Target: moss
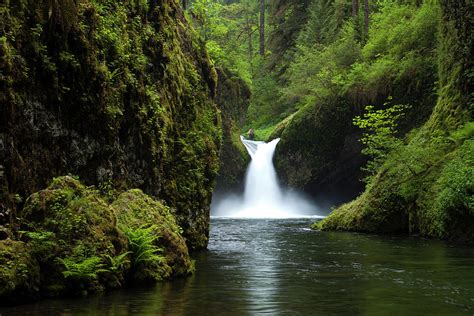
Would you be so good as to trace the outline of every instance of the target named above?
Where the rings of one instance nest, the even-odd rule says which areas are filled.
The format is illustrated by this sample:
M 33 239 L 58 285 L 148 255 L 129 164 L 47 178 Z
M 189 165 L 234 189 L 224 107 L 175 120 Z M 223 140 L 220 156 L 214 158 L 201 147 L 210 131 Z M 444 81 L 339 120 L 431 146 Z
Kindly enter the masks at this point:
M 471 181 L 473 168 L 472 141 L 466 141 L 461 146 L 454 149 L 450 147 L 444 148 L 436 153 L 427 147 L 426 153 L 420 156 L 406 148 L 403 149 L 406 155 L 412 157 L 418 161 L 424 161 L 427 166 L 421 167 L 413 162 L 388 161 L 364 193 L 355 200 L 339 207 L 335 210 L 324 220 L 314 225 L 315 229 L 330 230 L 342 230 L 384 233 L 406 233 L 417 234 L 425 236 L 467 242 L 474 242 L 474 233 L 472 229 L 474 222 L 472 196 L 474 189 Z M 427 159 L 436 156 L 431 162 Z
M 439 41 L 438 65 L 439 79 L 439 98 L 433 113 L 426 125 L 430 130 L 443 129 L 452 131 L 460 126 L 464 123 L 472 118 L 472 106 L 474 103 L 474 96 L 470 88 L 473 83 L 473 67 L 471 55 L 472 46 L 474 41 L 471 26 L 474 6 L 471 1 L 463 1 L 441 0 L 442 13 L 441 34 Z
M 86 187 L 77 180 L 67 176 L 54 179 L 47 189 L 38 192 L 29 197 L 24 208 L 19 214 L 23 237 L 31 247 L 31 251 L 37 259 L 41 273 L 41 289 L 44 295 L 54 295 L 58 292 L 74 294 L 78 291 L 86 291 L 90 292 L 101 291 L 106 287 L 113 287 L 116 279 L 123 279 L 120 275 L 113 276 L 103 275 L 98 280 L 92 279 L 80 284 L 74 284 L 64 277 L 62 273 L 65 267 L 59 262 L 57 258 L 74 258 L 79 261 L 94 256 L 100 257 L 105 263 L 107 256 L 114 257 L 127 250 L 127 241 L 123 233 L 118 230 L 115 216 L 111 208 L 99 195 L 95 189 Z
M 38 263 L 32 255 L 28 245 L 24 242 L 8 239 L 0 241 L 0 297 L 2 297 L 2 303 L 17 303 L 25 297 L 32 299 L 36 298 L 39 294 L 40 277 Z
M 194 267 L 188 253 L 188 249 L 182 236 L 182 229 L 177 225 L 176 220 L 170 208 L 143 193 L 142 191 L 135 189 L 121 194 L 111 206 L 117 215 L 119 226 L 122 230 L 153 227 L 153 232 L 158 238 L 155 245 L 164 249 L 163 255 L 166 259 L 161 266 L 157 267 L 160 271 L 166 271 L 166 274 L 159 276 L 163 279 L 173 276 L 179 276 L 186 275 L 193 272 Z M 150 279 L 152 275 L 156 275 L 156 271 L 139 271 L 140 279 Z
M 350 202 L 339 207 L 335 210 L 324 220 L 315 224 L 314 228 L 325 230 L 341 230 L 384 233 L 400 233 L 407 232 L 408 228 L 408 216 L 404 208 L 403 198 L 396 190 L 397 184 L 386 174 L 381 174 L 374 182 L 370 189 L 362 194 L 357 200 Z

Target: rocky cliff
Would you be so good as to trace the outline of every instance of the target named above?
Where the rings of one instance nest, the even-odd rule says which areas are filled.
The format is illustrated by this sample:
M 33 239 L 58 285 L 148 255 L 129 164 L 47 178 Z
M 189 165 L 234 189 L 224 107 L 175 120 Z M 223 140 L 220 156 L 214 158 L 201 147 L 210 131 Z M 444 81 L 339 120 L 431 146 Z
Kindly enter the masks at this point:
M 177 0 L 133 1 L 96 1 L 90 0 L 28 1 L 12 0 L 2 9 L 0 47 L 1 60 L 0 171 L 1 197 L 0 201 L 1 225 L 11 225 L 16 211 L 22 208 L 24 200 L 32 193 L 44 188 L 53 177 L 68 174 L 78 176 L 84 184 L 112 187 L 119 190 L 139 188 L 148 194 L 161 199 L 174 210 L 188 244 L 192 248 L 206 247 L 208 238 L 209 210 L 214 179 L 219 166 L 218 154 L 221 140 L 220 117 L 213 100 L 216 88 L 216 73 L 208 58 L 203 45 L 189 26 Z
M 233 191 L 242 189 L 242 184 L 244 180 L 246 168 L 250 158 L 240 140 L 241 129 L 244 123 L 246 113 L 250 102 L 251 92 L 247 84 L 240 78 L 224 68 L 217 68 L 218 82 L 216 102 L 222 113 L 223 141 L 220 156 L 220 167 L 217 179 L 217 185 L 216 189 L 222 192 Z

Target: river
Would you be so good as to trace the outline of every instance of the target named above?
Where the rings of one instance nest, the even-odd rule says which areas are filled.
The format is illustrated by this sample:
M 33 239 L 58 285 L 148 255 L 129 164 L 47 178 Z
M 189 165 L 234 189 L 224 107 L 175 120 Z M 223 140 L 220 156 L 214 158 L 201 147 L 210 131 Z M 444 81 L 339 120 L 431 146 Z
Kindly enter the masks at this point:
M 473 247 L 453 246 L 442 242 L 418 238 L 383 236 L 349 233 L 311 231 L 307 228 L 312 219 L 225 219 L 213 218 L 209 250 L 195 255 L 197 272 L 191 277 L 149 287 L 121 290 L 95 297 L 80 299 L 47 300 L 32 304 L 11 308 L 0 308 L 0 315 L 221 315 L 400 315 L 474 315 L 474 251 Z

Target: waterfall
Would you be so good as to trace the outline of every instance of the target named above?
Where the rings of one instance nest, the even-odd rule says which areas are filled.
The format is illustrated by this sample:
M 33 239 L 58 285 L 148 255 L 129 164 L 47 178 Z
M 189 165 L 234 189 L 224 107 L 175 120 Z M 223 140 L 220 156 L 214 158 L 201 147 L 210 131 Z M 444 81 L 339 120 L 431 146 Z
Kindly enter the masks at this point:
M 247 140 L 241 135 L 241 140 L 251 157 L 251 162 L 249 166 L 245 182 L 245 189 L 243 201 L 244 208 L 239 214 L 248 217 L 252 217 L 256 215 L 279 216 L 281 212 L 280 208 L 282 201 L 282 194 L 278 182 L 275 169 L 272 161 L 276 147 L 280 139 L 276 139 L 268 143 Z
M 311 216 L 318 218 L 316 206 L 311 203 L 296 192 L 282 189 L 279 184 L 273 161 L 273 157 L 278 143 L 280 139 L 275 139 L 268 143 L 248 140 L 241 136 L 241 140 L 251 157 L 251 161 L 247 171 L 245 182 L 245 188 L 243 197 L 237 196 L 229 196 L 220 201 L 213 206 L 213 215 L 218 216 L 245 218 L 282 218 L 305 217 Z

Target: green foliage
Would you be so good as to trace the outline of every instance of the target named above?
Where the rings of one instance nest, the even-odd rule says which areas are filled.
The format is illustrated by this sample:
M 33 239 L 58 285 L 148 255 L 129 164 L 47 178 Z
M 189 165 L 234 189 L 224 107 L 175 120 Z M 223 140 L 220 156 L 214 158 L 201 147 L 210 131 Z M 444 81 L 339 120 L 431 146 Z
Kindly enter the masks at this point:
M 159 281 L 169 277 L 172 272 L 170 267 L 167 263 L 167 258 L 163 255 L 164 249 L 157 246 L 158 239 L 161 238 L 157 235 L 155 226 L 149 226 L 151 227 L 130 228 L 125 230 L 125 234 L 127 235 L 129 242 L 129 248 L 131 252 L 132 262 L 132 266 L 134 273 L 134 279 L 137 281 L 147 281 L 151 280 L 155 281 Z
M 449 139 L 455 142 L 456 145 L 460 145 L 465 141 L 474 138 L 474 122 L 467 122 L 465 125 L 458 129 L 452 132 L 450 137 Z
M 106 257 L 107 263 L 107 269 L 112 272 L 117 272 L 124 269 L 125 265 L 127 265 L 130 261 L 128 257 L 130 253 L 132 252 L 128 251 L 113 257 L 107 254 L 105 257 Z
M 375 110 L 373 106 L 366 106 L 364 116 L 357 116 L 353 119 L 353 123 L 364 131 L 360 141 L 365 146 L 362 152 L 370 158 L 364 170 L 368 172 L 370 177 L 374 175 L 385 161 L 389 154 L 404 144 L 402 140 L 396 137 L 398 122 L 404 115 L 404 111 L 409 107 L 405 105 L 395 105 L 385 109 Z
M 433 59 L 429 49 L 430 34 L 429 30 L 434 28 L 433 24 L 440 21 L 442 33 L 437 47 L 439 80 L 438 101 L 429 120 L 420 128 L 409 133 L 406 144 L 391 151 L 382 162 L 375 175 L 373 180 L 356 200 L 338 207 L 331 215 L 315 226 L 322 229 L 336 229 L 375 232 L 407 232 L 433 237 L 473 243 L 474 230 L 473 175 L 474 166 L 473 125 L 470 117 L 472 94 L 468 87 L 472 86 L 469 65 L 470 56 L 467 52 L 472 50 L 472 33 L 469 29 L 472 18 L 472 9 L 468 4 L 448 1 L 441 1 L 442 19 L 428 18 L 439 16 L 438 5 L 428 0 L 419 7 L 400 5 L 393 1 L 383 1 L 382 7 L 383 16 L 374 16 L 374 30 L 363 52 L 365 66 L 354 67 L 360 74 L 375 66 L 383 70 L 380 74 L 398 73 L 395 82 L 403 80 L 419 86 L 418 80 L 430 77 L 419 76 L 417 81 L 408 79 L 409 75 L 430 74 L 421 58 Z M 363 77 L 352 78 L 353 82 L 365 81 Z M 393 25 L 382 29 L 381 25 Z M 422 95 L 424 102 L 429 99 Z M 379 82 L 376 75 L 374 83 Z M 404 18 L 407 23 L 400 23 Z
M 108 270 L 104 268 L 103 260 L 100 257 L 94 256 L 93 257 L 83 258 L 71 257 L 61 258 L 57 258 L 57 261 L 63 265 L 65 270 L 62 273 L 65 278 L 70 278 L 76 281 L 81 282 L 85 282 L 97 279 L 98 275 L 101 273 L 107 272 Z
M 257 4 L 258 3 L 246 0 L 229 3 L 219 0 L 196 0 L 191 3 L 188 12 L 193 22 L 199 33 L 206 43 L 206 47 L 212 60 L 217 65 L 225 67 L 243 79 L 247 84 L 251 84 L 253 77 L 253 61 L 256 57 L 253 47 L 257 47 L 258 43 L 258 39 L 256 33 L 258 27 Z
M 124 232 L 136 230 L 144 234 L 143 239 L 149 241 L 148 245 L 152 249 L 151 254 L 155 254 L 159 256 L 164 256 L 166 260 L 158 262 L 159 264 L 151 266 L 140 277 L 148 277 L 152 275 L 158 279 L 168 278 L 172 275 L 184 275 L 189 274 L 192 270 L 188 249 L 182 236 L 183 230 L 176 222 L 176 218 L 171 209 L 160 202 L 148 196 L 138 189 L 134 189 L 121 194 L 111 206 L 115 211 L 118 220 L 118 224 Z M 148 225 L 154 223 L 151 227 L 145 228 L 144 225 Z M 163 252 L 155 252 L 156 249 L 163 249 Z M 150 235 L 145 235 L 146 231 L 149 231 Z
M 112 179 L 107 179 L 99 184 L 98 187 L 98 192 L 103 196 L 105 200 L 111 202 L 117 198 L 117 192 L 114 188 L 113 182 Z
M 40 262 L 44 262 L 49 260 L 54 257 L 56 252 L 59 248 L 57 244 L 56 237 L 54 232 L 46 231 L 20 231 L 29 241 L 29 243 L 32 249 L 32 253 L 37 257 Z
M 471 138 L 463 144 L 455 158 L 445 165 L 436 184 L 440 191 L 434 203 L 434 207 L 441 213 L 448 214 L 448 216 L 455 218 L 461 216 L 470 216 L 474 217 L 474 142 Z
M 161 254 L 163 253 L 163 249 L 156 246 L 155 243 L 160 237 L 154 234 L 155 226 L 151 226 L 147 228 L 141 228 L 127 229 L 125 232 L 129 240 L 129 248 L 132 254 L 132 260 L 133 264 L 137 269 L 140 265 L 144 265 L 156 263 L 161 263 L 165 261 L 165 259 Z
M 40 275 L 38 264 L 31 252 L 29 247 L 26 243 L 9 239 L 0 241 L 0 297 L 2 297 L 2 303 L 12 302 L 17 303 L 22 299 L 17 295 L 15 295 L 15 291 L 37 295 L 39 291 Z

